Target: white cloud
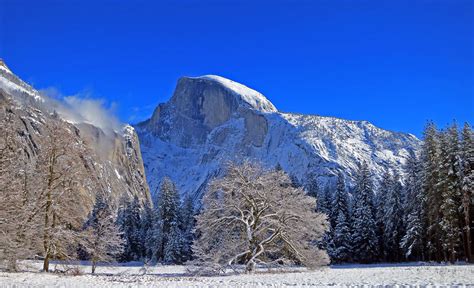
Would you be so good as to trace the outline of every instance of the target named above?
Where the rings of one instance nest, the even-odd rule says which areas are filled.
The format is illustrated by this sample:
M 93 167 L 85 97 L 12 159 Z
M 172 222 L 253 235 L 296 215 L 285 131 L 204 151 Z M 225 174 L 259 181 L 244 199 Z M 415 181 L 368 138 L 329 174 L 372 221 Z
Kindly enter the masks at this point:
M 110 103 L 103 99 L 96 99 L 90 96 L 93 94 L 89 92 L 83 92 L 68 96 L 64 96 L 57 88 L 52 87 L 41 90 L 41 93 L 47 97 L 48 106 L 56 111 L 66 120 L 75 123 L 88 123 L 100 128 L 106 132 L 110 132 L 111 130 L 120 131 L 122 124 L 115 115 L 116 105 L 114 102 Z

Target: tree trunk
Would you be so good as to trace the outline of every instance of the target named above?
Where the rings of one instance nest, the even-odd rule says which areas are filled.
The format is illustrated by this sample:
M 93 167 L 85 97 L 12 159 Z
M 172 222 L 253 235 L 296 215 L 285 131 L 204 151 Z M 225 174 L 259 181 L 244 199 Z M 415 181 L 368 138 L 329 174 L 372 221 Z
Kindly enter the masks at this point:
M 253 274 L 255 271 L 255 266 L 256 266 L 254 261 L 252 260 L 250 261 L 246 264 L 246 273 L 249 274 Z
M 44 229 L 43 240 L 43 245 L 45 257 L 44 260 L 43 269 L 44 273 L 49 271 L 49 261 L 50 255 L 49 248 L 50 244 L 49 241 L 50 241 L 48 233 L 49 219 L 49 213 L 51 206 L 51 193 L 52 192 L 48 191 L 48 198 L 45 209 Z
M 52 203 L 52 191 L 51 191 L 53 175 L 53 169 L 54 165 L 50 164 L 49 169 L 47 195 L 45 210 L 44 224 L 43 245 L 45 256 L 43 266 L 43 271 L 45 272 L 49 272 L 49 261 L 51 256 L 50 253 L 50 241 L 51 241 L 48 229 L 49 229 L 49 214 L 51 209 Z
M 470 200 L 469 193 L 465 192 L 463 194 L 463 201 L 465 229 L 465 252 L 468 262 L 472 262 L 474 261 L 472 253 L 471 244 L 471 231 L 470 227 L 471 223 L 470 216 Z
M 94 274 L 95 274 L 96 266 L 96 262 L 94 259 L 92 262 L 92 269 L 91 273 Z
M 47 252 L 47 254 L 45 256 L 43 264 L 43 272 L 49 272 L 49 258 L 50 260 L 49 252 Z
M 13 272 L 17 272 L 18 270 L 17 263 L 16 259 L 9 259 L 8 262 L 7 267 L 7 271 Z

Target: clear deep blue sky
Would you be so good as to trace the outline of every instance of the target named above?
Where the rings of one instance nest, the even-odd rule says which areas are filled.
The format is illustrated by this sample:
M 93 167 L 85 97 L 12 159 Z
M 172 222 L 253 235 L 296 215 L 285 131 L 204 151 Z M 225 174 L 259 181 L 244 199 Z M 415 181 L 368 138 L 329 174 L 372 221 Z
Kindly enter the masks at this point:
M 158 103 L 165 101 L 172 95 L 178 77 L 216 74 L 238 81 L 263 93 L 282 111 L 325 115 L 357 120 L 367 120 L 385 129 L 414 133 L 419 136 L 428 118 L 443 126 L 453 119 L 474 123 L 474 0 L 423 1 L 419 0 L 403 1 L 265 1 L 46 1 L 0 0 L 0 55 L 15 73 L 38 88 L 56 87 L 65 95 L 86 91 L 117 105 L 117 112 L 121 120 L 134 122 L 147 118 Z

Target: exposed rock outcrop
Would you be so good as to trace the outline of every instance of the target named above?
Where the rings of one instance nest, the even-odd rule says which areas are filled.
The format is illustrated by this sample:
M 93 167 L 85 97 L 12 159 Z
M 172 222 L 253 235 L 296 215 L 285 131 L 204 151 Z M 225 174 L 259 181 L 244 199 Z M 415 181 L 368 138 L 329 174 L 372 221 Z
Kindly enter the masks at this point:
M 205 76 L 201 77 L 184 77 L 179 80 L 172 98 L 168 102 L 159 105 L 150 119 L 135 126 L 140 137 L 146 172 L 152 193 L 156 192 L 163 177 L 168 176 L 174 180 L 183 194 L 190 194 L 196 199 L 200 199 L 208 180 L 222 172 L 224 167 L 228 161 L 240 161 L 245 158 L 253 159 L 261 162 L 268 167 L 280 166 L 302 184 L 307 182 L 311 174 L 323 185 L 328 182 L 332 182 L 339 171 L 343 171 L 348 177 L 348 184 L 352 183 L 355 170 L 362 161 L 367 162 L 377 180 L 380 174 L 387 169 L 400 170 L 410 150 L 419 149 L 420 141 L 413 135 L 388 131 L 376 127 L 365 121 L 353 121 L 321 116 L 292 114 L 278 112 L 274 105 L 260 93 L 236 82 L 217 76 Z
M 60 128 L 74 131 L 73 135 L 87 146 L 88 155 L 84 158 L 84 165 L 88 172 L 86 176 L 99 185 L 100 189 L 110 194 L 113 206 L 118 207 L 119 201 L 125 198 L 138 197 L 142 203 L 147 203 L 151 199 L 143 165 L 138 138 L 133 128 L 126 124 L 121 131 L 105 131 L 89 123 L 73 123 L 60 117 L 49 104 L 48 99 L 32 87 L 21 80 L 8 69 L 4 63 L 0 61 L 0 117 L 5 117 L 7 112 L 12 118 L 15 130 L 24 140 L 26 150 L 32 161 L 42 152 L 41 145 L 42 140 L 47 134 L 52 132 L 46 129 L 47 124 L 57 120 Z M 91 189 L 91 193 L 96 193 L 95 189 Z

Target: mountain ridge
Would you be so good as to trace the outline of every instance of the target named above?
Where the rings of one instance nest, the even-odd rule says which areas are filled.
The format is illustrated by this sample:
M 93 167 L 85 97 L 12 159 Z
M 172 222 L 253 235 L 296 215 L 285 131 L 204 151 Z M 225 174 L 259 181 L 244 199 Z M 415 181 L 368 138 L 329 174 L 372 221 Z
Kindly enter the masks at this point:
M 245 158 L 253 159 L 270 168 L 280 166 L 302 184 L 307 184 L 314 176 L 321 185 L 333 182 L 334 176 L 340 171 L 346 174 L 349 184 L 352 184 L 357 166 L 363 161 L 367 161 L 376 181 L 383 172 L 388 169 L 402 173 L 401 168 L 410 151 L 417 151 L 421 142 L 414 135 L 381 129 L 367 121 L 347 120 L 335 117 L 281 112 L 262 94 L 250 88 L 271 104 L 260 110 L 260 106 L 240 105 L 234 99 L 235 90 L 229 92 L 223 80 L 211 83 L 201 81 L 205 76 L 180 78 L 173 95 L 168 102 L 159 104 L 151 118 L 135 125 L 141 142 L 145 165 L 151 190 L 155 194 L 162 178 L 168 176 L 176 182 L 183 194 L 191 194 L 196 200 L 201 197 L 207 183 L 212 177 L 222 174 L 227 161 L 240 161 Z M 201 169 L 193 169 L 193 165 Z

